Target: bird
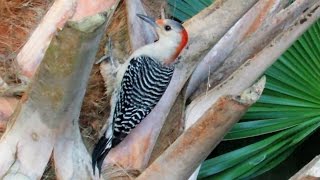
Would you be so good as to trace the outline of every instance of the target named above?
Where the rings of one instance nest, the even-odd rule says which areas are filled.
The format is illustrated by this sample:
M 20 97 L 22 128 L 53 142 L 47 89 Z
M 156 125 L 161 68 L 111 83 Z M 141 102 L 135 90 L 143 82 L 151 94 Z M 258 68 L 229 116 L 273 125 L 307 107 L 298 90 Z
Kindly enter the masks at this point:
M 166 90 L 172 78 L 175 66 L 179 58 L 177 58 L 188 42 L 188 33 L 181 23 L 170 19 L 157 19 L 141 14 L 136 15 L 154 28 L 158 37 L 157 40 L 134 51 L 122 67 L 117 73 L 116 88 L 113 94 L 114 100 L 111 100 L 111 114 L 109 126 L 103 134 L 96 145 L 92 153 L 92 164 L 93 172 L 94 174 L 97 167 L 99 171 L 99 177 L 101 174 L 101 169 L 103 161 L 111 149 L 119 144 L 151 111 L 156 105 Z

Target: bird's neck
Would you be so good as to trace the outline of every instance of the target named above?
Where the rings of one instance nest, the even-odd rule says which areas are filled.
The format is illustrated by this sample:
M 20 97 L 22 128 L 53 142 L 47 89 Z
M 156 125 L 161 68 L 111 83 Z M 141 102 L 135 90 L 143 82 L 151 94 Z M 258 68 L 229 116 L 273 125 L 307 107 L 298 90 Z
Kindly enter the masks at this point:
M 162 38 L 155 42 L 142 47 L 135 52 L 134 56 L 146 55 L 158 61 L 162 64 L 167 66 L 171 66 L 175 61 L 180 52 L 177 52 L 177 48 L 179 47 L 179 44 L 173 41 L 163 38 Z

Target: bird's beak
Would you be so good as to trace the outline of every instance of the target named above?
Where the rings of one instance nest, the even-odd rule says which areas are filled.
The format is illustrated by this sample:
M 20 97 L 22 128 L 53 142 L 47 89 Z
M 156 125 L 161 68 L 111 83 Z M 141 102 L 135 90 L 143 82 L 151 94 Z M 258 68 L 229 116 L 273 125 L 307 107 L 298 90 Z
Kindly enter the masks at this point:
M 139 14 L 136 15 L 143 20 L 151 25 L 156 28 L 157 27 L 159 26 L 157 25 L 154 18 L 149 17 L 145 15 Z

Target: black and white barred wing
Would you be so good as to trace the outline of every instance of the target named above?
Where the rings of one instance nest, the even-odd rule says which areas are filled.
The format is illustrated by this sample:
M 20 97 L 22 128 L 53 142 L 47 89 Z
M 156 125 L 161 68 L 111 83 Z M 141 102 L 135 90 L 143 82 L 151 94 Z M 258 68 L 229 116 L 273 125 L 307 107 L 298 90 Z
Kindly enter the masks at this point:
M 107 130 L 96 145 L 92 154 L 92 162 L 93 170 L 94 174 L 97 166 L 100 175 L 103 161 L 111 148 L 117 145 L 148 115 L 158 102 L 164 93 L 168 86 L 174 71 L 173 67 L 165 67 L 158 62 L 151 58 L 146 56 L 140 56 L 142 57 L 137 57 L 131 60 L 124 74 L 114 110 L 112 127 Z
M 151 58 L 146 56 L 141 56 L 131 60 L 126 71 L 125 72 L 121 83 L 121 87 L 115 109 L 113 118 L 114 124 L 114 131 L 113 135 L 112 146 L 114 146 L 121 142 L 130 132 L 134 128 L 148 115 L 158 102 L 164 93 L 168 86 L 174 71 L 173 67 L 167 67 L 162 65 L 158 62 Z

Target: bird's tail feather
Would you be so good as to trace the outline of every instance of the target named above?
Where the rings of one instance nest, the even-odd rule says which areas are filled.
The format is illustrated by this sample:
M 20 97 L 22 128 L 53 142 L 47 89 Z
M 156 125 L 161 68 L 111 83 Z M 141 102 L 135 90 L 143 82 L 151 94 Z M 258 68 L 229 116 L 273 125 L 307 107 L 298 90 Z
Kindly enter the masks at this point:
M 95 168 L 97 167 L 99 171 L 99 177 L 101 173 L 101 168 L 104 160 L 106 156 L 112 147 L 111 140 L 112 142 L 112 137 L 108 138 L 105 137 L 105 135 L 103 135 L 98 142 L 95 147 L 92 154 L 92 160 L 93 174 L 95 174 Z

